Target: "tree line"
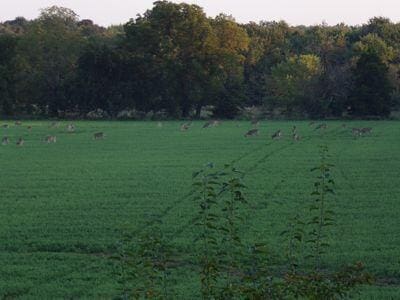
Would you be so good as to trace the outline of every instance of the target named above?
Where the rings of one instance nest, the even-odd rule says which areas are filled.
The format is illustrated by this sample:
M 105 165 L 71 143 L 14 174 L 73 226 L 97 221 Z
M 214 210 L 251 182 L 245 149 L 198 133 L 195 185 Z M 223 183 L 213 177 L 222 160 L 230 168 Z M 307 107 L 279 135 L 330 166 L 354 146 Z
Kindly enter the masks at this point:
M 206 108 L 217 118 L 234 118 L 253 106 L 265 116 L 296 118 L 387 117 L 398 108 L 400 101 L 400 24 L 381 17 L 370 19 L 368 23 L 361 26 L 336 25 L 290 26 L 283 21 L 240 24 L 231 16 L 221 14 L 213 18 L 208 17 L 200 6 L 157 0 L 151 9 L 122 25 L 105 28 L 95 24 L 90 20 L 82 20 L 70 9 L 54 6 L 42 10 L 38 18 L 30 20 L 20 17 L 0 23 L 0 114 L 4 116 L 77 117 L 97 116 L 104 117 L 142 117 L 148 115 L 173 118 L 198 118 Z

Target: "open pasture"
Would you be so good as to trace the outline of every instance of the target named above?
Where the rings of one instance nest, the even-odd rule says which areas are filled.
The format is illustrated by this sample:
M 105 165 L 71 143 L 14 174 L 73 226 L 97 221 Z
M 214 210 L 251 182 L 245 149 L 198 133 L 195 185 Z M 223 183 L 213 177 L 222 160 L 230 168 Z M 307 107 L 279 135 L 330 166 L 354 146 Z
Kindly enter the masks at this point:
M 362 261 L 377 278 L 376 285 L 363 289 L 361 299 L 396 299 L 400 293 L 400 122 L 361 121 L 345 122 L 334 121 L 326 122 L 327 128 L 317 130 L 306 121 L 260 122 L 258 135 L 245 137 L 246 132 L 253 128 L 250 122 L 228 121 L 214 127 L 202 128 L 205 122 L 195 122 L 186 130 L 181 130 L 182 122 L 73 122 L 76 128 L 72 133 L 67 131 L 68 121 L 52 127 L 50 121 L 22 121 L 21 126 L 9 121 L 2 121 L 0 125 L 8 123 L 10 128 L 0 127 L 1 137 L 8 136 L 11 143 L 0 146 L 1 175 L 0 186 L 0 297 L 43 298 L 112 298 L 118 295 L 118 284 L 114 261 L 110 258 L 116 251 L 123 232 L 139 232 L 148 226 L 152 215 L 160 215 L 165 231 L 185 258 L 197 249 L 193 249 L 194 234 L 190 223 L 198 209 L 188 196 L 191 188 L 191 174 L 210 161 L 219 166 L 232 162 L 246 174 L 248 206 L 244 212 L 246 221 L 241 231 L 245 240 L 263 240 L 267 242 L 274 266 L 284 264 L 282 238 L 278 235 L 285 227 L 289 218 L 297 212 L 306 210 L 314 176 L 309 170 L 318 164 L 318 145 L 327 144 L 333 165 L 333 176 L 336 182 L 335 210 L 338 224 L 333 229 L 330 252 L 324 258 L 324 266 L 333 269 L 347 263 Z M 187 296 L 193 285 L 199 285 L 189 264 L 185 270 L 176 271 L 177 292 Z M 372 127 L 372 133 L 359 137 L 353 137 L 352 127 Z M 301 138 L 294 142 L 291 132 L 294 124 Z M 272 140 L 271 135 L 280 129 L 283 137 Z M 46 136 L 56 136 L 56 142 L 45 142 Z M 94 133 L 104 132 L 102 139 L 94 139 Z M 16 142 L 22 136 L 24 144 L 17 147 Z

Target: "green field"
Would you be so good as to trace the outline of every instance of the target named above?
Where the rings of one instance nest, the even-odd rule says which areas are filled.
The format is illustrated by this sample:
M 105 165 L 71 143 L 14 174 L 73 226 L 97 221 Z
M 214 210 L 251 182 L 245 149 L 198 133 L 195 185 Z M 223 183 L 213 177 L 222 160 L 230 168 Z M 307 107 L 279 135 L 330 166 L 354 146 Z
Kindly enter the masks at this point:
M 112 298 L 118 296 L 119 288 L 115 262 L 111 259 L 124 232 L 141 232 L 150 222 L 152 213 L 161 215 L 165 230 L 184 257 L 193 251 L 194 232 L 190 224 L 198 209 L 187 195 L 191 188 L 191 173 L 211 161 L 218 166 L 234 161 L 237 167 L 246 172 L 247 196 L 249 204 L 244 213 L 246 221 L 242 229 L 242 236 L 247 240 L 263 239 L 267 242 L 275 265 L 283 264 L 281 231 L 296 212 L 305 209 L 315 176 L 308 170 L 319 163 L 318 145 L 327 144 L 335 167 L 333 173 L 336 183 L 336 212 L 338 225 L 333 228 L 330 252 L 324 258 L 325 267 L 334 269 L 351 262 L 362 261 L 377 280 L 376 285 L 363 288 L 361 299 L 400 299 L 400 123 L 388 121 L 361 121 L 347 122 L 347 128 L 342 127 L 342 122 L 327 122 L 328 127 L 324 133 L 313 129 L 307 122 L 262 122 L 259 137 L 244 138 L 244 133 L 251 128 L 249 122 L 224 122 L 219 127 L 202 129 L 203 122 L 195 122 L 187 132 L 180 132 L 180 122 L 164 122 L 161 128 L 154 122 L 75 122 L 76 132 L 66 133 L 66 121 L 58 128 L 50 128 L 50 122 L 26 121 L 19 127 L 8 121 L 10 128 L 0 128 L 1 136 L 10 136 L 11 144 L 0 147 L 1 171 L 0 192 L 0 296 L 28 298 Z M 174 274 L 177 280 L 177 299 L 197 298 L 194 292 L 199 284 L 190 266 Z M 350 127 L 373 127 L 372 135 L 355 139 L 350 132 Z M 302 137 L 301 141 L 294 143 L 288 135 L 294 123 Z M 270 134 L 280 128 L 285 133 L 281 140 L 271 140 Z M 57 135 L 57 144 L 43 143 L 44 137 L 50 134 Z M 105 140 L 93 140 L 93 132 L 102 131 L 106 134 Z M 21 135 L 26 141 L 22 147 L 16 147 L 15 142 Z

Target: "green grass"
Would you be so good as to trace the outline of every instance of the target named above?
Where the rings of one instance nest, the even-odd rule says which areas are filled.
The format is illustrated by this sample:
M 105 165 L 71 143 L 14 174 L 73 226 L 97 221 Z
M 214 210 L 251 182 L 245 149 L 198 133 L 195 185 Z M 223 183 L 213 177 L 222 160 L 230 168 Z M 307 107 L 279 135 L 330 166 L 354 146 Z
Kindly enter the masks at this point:
M 198 210 L 187 196 L 191 187 L 191 173 L 210 161 L 218 166 L 235 161 L 238 168 L 245 171 L 249 206 L 244 212 L 246 220 L 241 232 L 245 240 L 267 240 L 274 265 L 283 265 L 281 232 L 292 216 L 307 205 L 314 178 L 309 169 L 318 164 L 318 145 L 327 143 L 335 165 L 337 226 L 333 229 L 330 253 L 324 257 L 324 266 L 333 270 L 344 264 L 361 260 L 376 277 L 380 285 L 363 288 L 360 299 L 395 299 L 400 297 L 400 122 L 347 122 L 347 128 L 341 128 L 342 122 L 328 122 L 328 129 L 323 134 L 309 126 L 307 122 L 262 122 L 259 137 L 244 138 L 244 133 L 251 128 L 248 122 L 225 122 L 217 128 L 201 129 L 202 122 L 195 122 L 190 130 L 181 133 L 178 122 L 164 122 L 163 128 L 158 128 L 156 122 L 76 122 L 76 133 L 66 133 L 66 122 L 59 128 L 49 128 L 50 122 L 25 122 L 21 125 L 0 129 L 0 134 L 10 136 L 12 144 L 0 147 L 0 267 L 0 296 L 27 298 L 111 298 L 118 295 L 117 269 L 112 257 L 124 232 L 139 232 L 148 226 L 153 214 L 161 214 L 166 232 L 185 258 L 193 251 L 194 228 L 189 225 Z M 200 286 L 191 267 L 176 270 L 177 290 L 181 298 Z M 371 136 L 355 139 L 351 136 L 350 127 L 374 127 Z M 291 128 L 295 123 L 302 138 L 301 142 L 293 142 L 289 137 Z M 272 142 L 270 135 L 280 127 L 285 134 L 282 140 Z M 57 144 L 47 144 L 42 141 L 49 133 L 57 136 Z M 95 141 L 92 134 L 101 130 L 107 135 L 104 140 Z M 22 135 L 26 141 L 24 146 L 18 148 L 14 143 Z M 30 133 L 26 128 L 29 124 L 33 127 Z

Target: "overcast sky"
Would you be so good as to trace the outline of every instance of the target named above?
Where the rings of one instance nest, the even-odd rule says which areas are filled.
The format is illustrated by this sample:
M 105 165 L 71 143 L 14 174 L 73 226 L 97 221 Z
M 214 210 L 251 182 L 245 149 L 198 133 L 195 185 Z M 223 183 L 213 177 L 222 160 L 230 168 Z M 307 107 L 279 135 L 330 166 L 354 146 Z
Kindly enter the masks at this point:
M 203 7 L 210 17 L 222 12 L 233 15 L 238 22 L 258 21 L 262 20 L 273 21 L 284 20 L 293 25 L 303 24 L 308 25 L 319 24 L 324 21 L 331 25 L 343 22 L 351 25 L 366 23 L 372 16 L 385 16 L 396 22 L 400 22 L 400 0 L 196 0 L 187 0 L 186 3 L 193 3 Z M 152 7 L 153 0 L 0 0 L 1 5 L 0 16 L 1 21 L 13 19 L 17 16 L 23 16 L 28 19 L 37 18 L 40 8 L 56 5 L 71 8 L 83 19 L 90 19 L 103 26 L 122 23 Z

